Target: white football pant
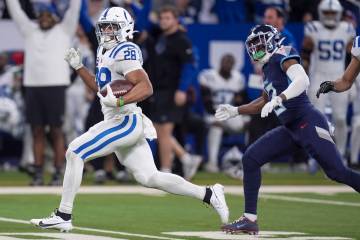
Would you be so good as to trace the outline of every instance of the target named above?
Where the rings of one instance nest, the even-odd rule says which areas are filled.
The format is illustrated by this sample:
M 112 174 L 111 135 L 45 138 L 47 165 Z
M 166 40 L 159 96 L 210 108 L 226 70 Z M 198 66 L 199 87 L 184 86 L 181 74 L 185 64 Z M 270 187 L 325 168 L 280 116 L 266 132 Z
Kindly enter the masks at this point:
M 110 154 L 114 152 L 120 161 L 134 177 L 138 182 L 144 186 L 160 189 L 170 193 L 194 197 L 202 200 L 205 195 L 205 187 L 201 187 L 188 182 L 176 175 L 158 171 L 155 165 L 151 150 L 144 136 L 143 121 L 142 114 L 133 114 L 124 116 L 120 119 L 105 120 L 95 125 L 87 132 L 77 138 L 70 144 L 66 154 L 66 167 L 63 185 L 63 192 L 59 210 L 62 212 L 71 214 L 76 193 L 80 186 L 83 172 L 84 162 L 96 158 Z

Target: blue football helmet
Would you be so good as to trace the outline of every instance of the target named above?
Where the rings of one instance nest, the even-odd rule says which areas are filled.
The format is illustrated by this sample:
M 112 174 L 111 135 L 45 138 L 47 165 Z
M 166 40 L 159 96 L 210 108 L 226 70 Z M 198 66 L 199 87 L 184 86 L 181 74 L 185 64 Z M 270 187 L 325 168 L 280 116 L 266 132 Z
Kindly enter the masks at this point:
M 270 25 L 258 25 L 251 29 L 250 33 L 246 41 L 246 48 L 249 55 L 252 60 L 264 64 L 269 60 L 272 55 L 279 47 L 281 43 L 280 39 L 280 35 L 276 28 Z

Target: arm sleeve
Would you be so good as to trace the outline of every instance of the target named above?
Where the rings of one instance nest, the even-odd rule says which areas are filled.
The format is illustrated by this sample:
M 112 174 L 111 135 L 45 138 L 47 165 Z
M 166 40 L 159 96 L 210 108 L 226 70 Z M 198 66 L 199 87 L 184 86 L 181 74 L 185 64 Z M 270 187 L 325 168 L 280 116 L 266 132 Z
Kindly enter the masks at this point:
M 179 90 L 186 91 L 187 89 L 191 84 L 195 73 L 195 69 L 193 63 L 193 53 L 191 44 L 189 40 L 185 38 L 179 44 L 179 56 L 182 67 L 179 86 L 178 87 Z
M 152 1 L 144 1 L 144 3 L 142 7 L 135 3 L 131 3 L 131 8 L 134 13 L 136 21 L 136 26 L 138 31 L 148 30 L 150 28 L 151 24 L 151 23 L 149 20 L 149 15 L 151 11 L 152 7 Z
M 87 0 L 82 0 L 80 12 L 80 23 L 85 32 L 87 33 L 94 30 L 94 27 L 92 22 L 89 16 L 87 10 L 88 12 L 88 7 Z
M 61 23 L 63 25 L 62 26 L 67 33 L 71 35 L 75 34 L 76 29 L 78 25 L 79 20 L 80 8 L 81 4 L 81 0 L 71 0 L 70 3 L 68 10 L 67 10 Z
M 286 73 L 291 82 L 287 89 L 286 89 L 281 93 L 285 95 L 285 96 L 287 100 L 298 96 L 305 91 L 306 91 L 309 85 L 310 84 L 309 79 L 305 71 L 301 65 L 299 64 L 293 64 L 295 65 L 291 65 L 287 70 Z
M 191 85 L 195 76 L 196 72 L 194 65 L 189 63 L 188 63 L 183 64 L 183 65 L 181 73 L 180 82 L 178 89 L 182 91 L 186 91 Z
M 24 35 L 28 35 L 29 34 L 36 28 L 36 24 L 32 22 L 30 20 L 22 9 L 20 5 L 19 0 L 6 0 L 6 2 L 8 9 L 9 13 L 19 28 L 21 33 Z

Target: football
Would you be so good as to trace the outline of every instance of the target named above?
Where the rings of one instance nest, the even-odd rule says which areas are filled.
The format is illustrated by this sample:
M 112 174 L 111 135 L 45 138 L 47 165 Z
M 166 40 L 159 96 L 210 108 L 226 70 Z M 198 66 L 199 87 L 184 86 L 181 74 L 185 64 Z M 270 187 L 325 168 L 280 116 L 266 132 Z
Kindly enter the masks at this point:
M 134 86 L 130 81 L 126 80 L 114 80 L 109 83 L 113 93 L 117 98 L 124 95 L 130 91 L 133 87 Z M 104 85 L 100 91 L 101 95 L 105 97 L 107 94 L 107 85 Z

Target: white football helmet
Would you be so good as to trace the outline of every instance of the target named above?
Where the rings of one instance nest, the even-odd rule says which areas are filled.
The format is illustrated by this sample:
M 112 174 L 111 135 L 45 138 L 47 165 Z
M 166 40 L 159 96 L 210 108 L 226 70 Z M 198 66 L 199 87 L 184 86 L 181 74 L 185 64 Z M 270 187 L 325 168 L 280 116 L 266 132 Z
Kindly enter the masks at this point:
M 130 14 L 124 8 L 118 7 L 106 8 L 99 18 L 96 24 L 96 34 L 99 44 L 106 49 L 110 49 L 118 43 L 126 41 L 133 38 L 134 28 L 134 21 Z
M 324 26 L 332 28 L 336 27 L 339 23 L 341 19 L 343 9 L 339 1 L 337 0 L 322 0 L 319 5 L 318 8 L 319 19 L 322 23 Z

